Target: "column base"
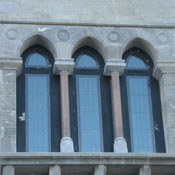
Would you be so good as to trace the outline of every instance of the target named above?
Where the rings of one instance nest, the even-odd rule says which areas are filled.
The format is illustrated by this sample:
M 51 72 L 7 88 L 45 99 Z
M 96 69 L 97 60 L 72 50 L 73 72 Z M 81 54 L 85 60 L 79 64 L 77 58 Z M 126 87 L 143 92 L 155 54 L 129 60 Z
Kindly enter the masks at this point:
M 117 153 L 128 153 L 128 150 L 126 140 L 122 137 L 117 137 L 114 141 L 114 152 Z
M 74 148 L 72 139 L 69 137 L 64 137 L 61 139 L 60 148 L 60 152 L 74 152 Z

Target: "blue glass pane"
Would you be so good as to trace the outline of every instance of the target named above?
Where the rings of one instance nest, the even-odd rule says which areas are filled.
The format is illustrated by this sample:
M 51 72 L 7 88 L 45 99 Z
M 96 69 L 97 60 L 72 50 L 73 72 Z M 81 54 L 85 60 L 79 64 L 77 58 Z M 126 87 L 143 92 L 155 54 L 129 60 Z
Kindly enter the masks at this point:
M 80 147 L 80 151 L 85 152 L 101 152 L 103 148 L 102 147 L 101 125 L 101 109 L 100 105 L 99 86 L 99 77 L 97 76 L 78 76 L 76 77 L 77 83 L 77 94 L 78 104 L 79 130 L 79 134 L 80 138 L 79 139 Z
M 79 68 L 98 68 L 97 62 L 91 57 L 87 55 L 83 54 L 85 55 L 80 55 L 77 60 L 76 63 L 76 67 Z
M 127 68 L 132 69 L 148 69 L 148 68 L 142 60 L 134 56 L 129 56 L 127 60 Z
M 150 96 L 148 84 L 148 77 L 136 77 L 128 76 L 127 79 L 127 84 L 129 104 L 129 113 L 131 130 L 132 140 L 132 146 L 133 152 L 154 152 L 154 144 L 153 139 L 154 141 L 154 135 L 152 125 L 152 114 Z
M 49 76 L 47 75 L 37 75 L 27 74 L 26 77 L 26 107 L 27 127 L 27 151 L 32 152 L 48 152 L 49 150 L 49 121 L 50 112 L 49 105 L 49 97 L 48 99 L 49 93 L 49 85 L 48 87 L 49 81 Z
M 38 53 L 34 53 L 34 54 L 29 55 L 27 58 L 25 66 L 28 67 L 49 67 L 49 63 L 47 59 Z

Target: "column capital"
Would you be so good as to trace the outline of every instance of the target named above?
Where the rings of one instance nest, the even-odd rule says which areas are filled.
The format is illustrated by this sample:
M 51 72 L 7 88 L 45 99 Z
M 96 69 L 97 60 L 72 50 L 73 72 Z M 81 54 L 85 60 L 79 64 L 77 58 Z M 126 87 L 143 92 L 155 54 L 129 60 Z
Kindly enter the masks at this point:
M 56 59 L 54 63 L 54 73 L 56 74 L 60 74 L 60 72 L 68 72 L 70 76 L 73 72 L 75 64 L 74 61 L 74 59 L 70 58 L 68 59 Z
M 173 60 L 167 60 L 163 61 L 158 61 L 155 66 L 153 71 L 153 75 L 156 79 L 160 80 L 162 75 L 165 74 L 175 74 L 175 61 Z
M 17 76 L 20 75 L 20 74 L 22 70 L 22 65 L 23 61 L 21 57 L 0 57 L 0 69 L 5 69 L 16 70 L 17 74 Z
M 121 75 L 123 73 L 126 66 L 126 64 L 124 60 L 114 59 L 116 60 L 112 59 L 111 60 L 107 60 L 105 64 L 104 73 L 104 75 L 110 76 L 111 74 L 116 73 L 120 74 Z

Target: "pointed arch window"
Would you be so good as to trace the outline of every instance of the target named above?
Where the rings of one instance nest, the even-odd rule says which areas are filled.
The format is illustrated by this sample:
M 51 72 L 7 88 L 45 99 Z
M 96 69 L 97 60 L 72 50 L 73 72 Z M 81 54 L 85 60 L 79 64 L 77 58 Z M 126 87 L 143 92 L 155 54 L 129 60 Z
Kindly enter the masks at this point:
M 73 76 L 70 79 L 70 87 L 71 123 L 72 127 L 71 128 L 73 133 L 72 137 L 74 140 L 75 151 L 86 152 L 95 152 L 112 151 L 113 134 L 112 133 L 112 125 L 110 91 L 109 81 L 109 77 L 104 77 L 103 74 L 104 63 L 101 56 L 93 49 L 89 47 L 83 47 L 77 50 L 73 56 L 75 59 L 75 68 Z
M 59 87 L 59 80 L 57 76 L 53 75 L 53 59 L 50 53 L 44 48 L 38 45 L 35 45 L 25 51 L 22 56 L 24 61 L 22 73 L 18 78 L 17 83 L 17 150 L 24 152 L 24 151 L 31 152 L 40 152 L 59 151 L 59 140 L 61 136 L 60 116 Z
M 131 152 L 165 152 L 164 136 L 162 120 L 159 85 L 158 81 L 152 76 L 153 64 L 151 59 L 145 52 L 140 49 L 136 48 L 132 48 L 125 53 L 123 57 L 126 61 L 126 68 L 121 80 L 122 109 L 123 114 L 124 130 L 125 136 L 127 139 L 128 147 Z

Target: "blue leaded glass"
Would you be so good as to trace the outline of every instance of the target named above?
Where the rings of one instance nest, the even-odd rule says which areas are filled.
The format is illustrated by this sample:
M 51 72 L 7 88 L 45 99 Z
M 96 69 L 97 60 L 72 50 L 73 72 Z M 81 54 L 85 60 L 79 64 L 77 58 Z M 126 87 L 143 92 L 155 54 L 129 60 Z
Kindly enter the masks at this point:
M 84 54 L 82 55 L 80 55 L 77 60 L 76 63 L 76 67 L 79 68 L 98 68 L 99 67 L 97 63 L 94 59 L 94 58 L 91 57 L 91 56 Z
M 152 119 L 152 112 L 150 96 L 150 92 L 149 88 L 148 83 L 149 80 L 147 76 L 127 76 L 127 84 L 129 111 L 130 125 L 132 141 L 132 146 L 133 152 L 154 152 L 154 139 Z
M 142 60 L 135 56 L 129 56 L 127 59 L 127 69 L 148 69 L 148 68 Z
M 47 59 L 48 58 L 46 58 L 40 54 L 38 53 L 34 53 L 30 55 L 27 57 L 27 59 L 25 65 L 27 67 L 44 67 L 48 68 L 49 67 L 49 63 Z
M 84 75 L 79 75 L 76 77 L 77 85 L 77 90 L 78 108 L 79 128 L 79 135 L 80 135 L 79 139 L 80 147 L 80 151 L 85 152 L 101 152 L 103 149 L 103 141 L 101 133 L 102 133 L 101 129 L 101 107 L 100 103 L 101 103 L 99 92 L 100 91 L 99 84 L 99 77 L 95 75 L 90 76 Z

